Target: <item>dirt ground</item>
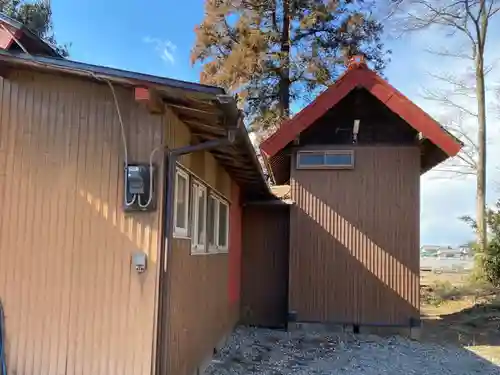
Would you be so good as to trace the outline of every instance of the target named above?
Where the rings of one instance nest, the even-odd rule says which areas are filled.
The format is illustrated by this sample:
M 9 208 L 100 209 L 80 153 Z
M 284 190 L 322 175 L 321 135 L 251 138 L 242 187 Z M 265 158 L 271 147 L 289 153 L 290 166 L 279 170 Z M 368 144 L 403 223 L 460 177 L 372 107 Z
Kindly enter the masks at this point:
M 428 304 L 424 302 L 421 307 L 423 323 L 422 334 L 422 341 L 428 341 L 443 344 L 451 344 L 461 346 L 494 363 L 500 364 L 500 292 L 491 289 L 485 290 L 472 289 L 474 292 L 468 291 L 462 296 L 454 297 L 450 300 L 446 300 L 440 303 Z M 434 283 L 447 282 L 459 287 L 467 282 L 467 275 L 459 274 L 448 274 L 436 275 L 426 272 L 421 280 L 422 294 L 428 293 Z M 427 298 L 422 298 L 423 302 Z

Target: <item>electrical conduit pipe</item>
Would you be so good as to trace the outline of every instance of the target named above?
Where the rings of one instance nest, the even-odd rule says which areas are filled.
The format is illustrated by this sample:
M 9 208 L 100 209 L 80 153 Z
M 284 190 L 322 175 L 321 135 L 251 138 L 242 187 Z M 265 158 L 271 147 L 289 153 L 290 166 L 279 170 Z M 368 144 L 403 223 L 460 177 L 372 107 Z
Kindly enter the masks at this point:
M 0 375 L 7 375 L 7 370 L 5 354 L 5 317 L 2 303 L 0 300 Z

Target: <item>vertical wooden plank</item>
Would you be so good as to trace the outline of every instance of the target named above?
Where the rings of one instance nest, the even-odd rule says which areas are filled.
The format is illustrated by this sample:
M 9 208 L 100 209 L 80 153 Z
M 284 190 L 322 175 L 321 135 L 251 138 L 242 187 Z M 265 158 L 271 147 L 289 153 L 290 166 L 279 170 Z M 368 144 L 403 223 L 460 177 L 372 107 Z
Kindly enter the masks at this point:
M 228 291 L 229 283 L 229 254 L 191 255 L 190 241 L 185 239 L 174 239 L 173 250 L 168 260 L 170 269 L 169 280 L 163 280 L 164 298 L 169 300 L 161 314 L 166 330 L 166 336 L 162 337 L 162 345 L 159 349 L 162 359 L 160 372 L 184 375 L 192 374 L 198 364 L 212 354 L 214 348 L 225 335 L 229 334 L 238 320 L 239 313 L 237 307 L 230 303 Z M 165 137 L 172 136 L 166 142 L 177 147 L 184 146 L 190 143 L 189 130 L 175 115 L 167 113 L 165 120 L 167 129 Z M 217 165 L 211 155 L 205 154 L 204 158 L 181 158 L 181 164 L 195 171 L 205 169 L 208 184 L 216 186 L 217 179 L 215 179 Z M 194 165 L 198 162 L 203 162 L 204 166 Z M 230 231 L 234 228 L 230 224 Z M 229 253 L 233 250 L 230 246 Z
M 419 200 L 419 152 L 417 147 L 359 146 L 354 148 L 356 153 L 356 168 L 351 171 L 317 171 L 292 169 L 292 198 L 297 204 L 291 212 L 291 223 L 295 222 L 300 231 L 292 230 L 290 240 L 290 308 L 298 311 L 299 319 L 307 321 L 322 321 L 368 324 L 408 324 L 411 317 L 418 317 L 418 305 L 415 301 L 418 297 L 418 217 L 414 212 Z
M 0 147 L 0 194 L 4 198 L 3 215 L 10 219 L 0 222 L 0 297 L 6 310 L 9 374 L 48 374 L 52 373 L 110 375 L 128 371 L 143 372 L 151 368 L 155 274 L 154 263 L 150 264 L 147 274 L 141 278 L 130 268 L 130 253 L 137 248 L 149 254 L 157 254 L 158 211 L 139 215 L 131 214 L 126 220 L 120 204 L 122 178 L 120 167 L 123 156 L 119 124 L 116 120 L 116 112 L 107 85 L 81 80 L 21 71 L 10 76 L 9 81 L 1 80 Z M 136 146 L 131 148 L 131 158 L 146 161 L 156 140 L 162 140 L 165 133 L 160 120 L 141 111 L 126 90 L 118 88 L 123 107 L 134 113 L 141 112 L 141 120 L 135 122 Z
M 243 211 L 243 240 L 241 319 L 246 324 L 269 327 L 282 327 L 286 325 L 286 321 L 288 309 L 288 272 L 290 223 L 289 218 L 289 206 L 246 206 Z M 316 293 L 311 289 L 311 294 Z

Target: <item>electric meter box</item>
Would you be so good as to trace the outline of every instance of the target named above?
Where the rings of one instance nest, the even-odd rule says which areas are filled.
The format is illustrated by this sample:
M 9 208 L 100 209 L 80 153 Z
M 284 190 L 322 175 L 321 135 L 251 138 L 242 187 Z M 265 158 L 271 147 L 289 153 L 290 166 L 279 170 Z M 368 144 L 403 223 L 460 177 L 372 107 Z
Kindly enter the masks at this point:
M 156 179 L 154 166 L 147 164 L 127 164 L 124 169 L 124 198 L 123 205 L 125 211 L 151 211 L 156 209 L 156 202 L 155 179 Z

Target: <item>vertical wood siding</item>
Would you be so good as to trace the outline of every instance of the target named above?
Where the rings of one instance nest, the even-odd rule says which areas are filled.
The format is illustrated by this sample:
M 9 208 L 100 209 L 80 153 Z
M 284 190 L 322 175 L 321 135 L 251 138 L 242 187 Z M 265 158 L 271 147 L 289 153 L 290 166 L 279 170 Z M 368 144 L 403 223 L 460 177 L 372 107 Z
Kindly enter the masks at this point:
M 245 206 L 243 213 L 243 243 L 241 315 L 242 323 L 251 325 L 271 327 L 283 326 L 286 322 L 287 312 L 288 259 L 289 255 L 289 206 L 260 206 Z
M 238 318 L 237 307 L 233 307 L 229 304 L 228 295 L 228 254 L 190 255 L 191 245 L 189 240 L 178 240 L 174 242 L 172 254 L 169 260 L 171 269 L 170 281 L 168 290 L 164 290 L 168 299 L 168 308 L 163 315 L 167 329 L 167 336 L 161 349 L 162 360 L 166 369 L 166 374 L 185 375 L 192 375 L 201 362 L 213 354 L 213 350 L 224 336 L 229 334 L 236 323 Z
M 229 303 L 239 309 L 240 296 L 241 290 L 241 272 L 242 250 L 242 209 L 240 199 L 240 187 L 234 182 L 232 182 L 231 193 L 231 199 L 232 203 L 230 207 L 230 233 L 229 243 L 231 250 L 229 253 L 229 282 L 228 289 Z
M 7 361 L 9 374 L 65 374 L 118 375 L 150 373 L 154 324 L 155 263 L 157 255 L 158 213 L 124 214 L 122 208 L 123 150 L 118 119 L 109 88 L 105 85 L 69 78 L 25 72 L 13 72 L 8 79 L 0 79 L 0 194 L 2 198 L 0 234 L 0 295 L 6 314 Z M 133 91 L 117 87 L 128 140 L 129 161 L 148 161 L 151 150 L 163 143 L 165 118 L 153 116 L 134 102 Z M 144 250 L 150 258 L 148 271 L 139 276 L 131 265 L 131 253 L 138 250 Z
M 229 275 L 229 254 L 191 255 L 191 240 L 175 238 L 173 242 L 173 248 L 169 258 L 170 278 L 163 280 L 163 309 L 160 314 L 164 328 L 158 353 L 161 357 L 159 364 L 161 374 L 192 375 L 198 366 L 213 354 L 213 350 L 224 337 L 230 334 L 238 319 L 238 305 L 230 303 L 228 290 L 230 282 Z M 226 171 L 220 166 L 209 152 L 200 152 L 183 156 L 179 164 L 191 171 L 225 197 L 231 201 L 231 213 L 234 205 L 238 205 L 240 201 L 235 201 L 232 192 L 231 180 Z M 174 126 L 170 127 L 166 136 L 170 140 L 175 140 L 171 147 L 185 146 L 190 143 L 191 137 L 189 129 L 170 111 L 169 117 Z M 230 242 L 229 252 L 237 251 Z M 230 221 L 230 232 L 233 225 Z
M 296 202 L 291 213 L 289 309 L 298 312 L 298 319 L 302 321 L 321 321 L 369 324 L 408 325 L 410 318 L 419 318 L 419 166 L 420 155 L 417 147 L 355 147 L 355 170 L 297 170 L 292 166 L 292 197 Z

